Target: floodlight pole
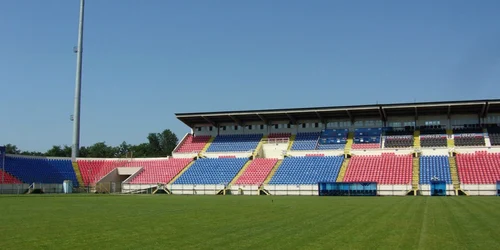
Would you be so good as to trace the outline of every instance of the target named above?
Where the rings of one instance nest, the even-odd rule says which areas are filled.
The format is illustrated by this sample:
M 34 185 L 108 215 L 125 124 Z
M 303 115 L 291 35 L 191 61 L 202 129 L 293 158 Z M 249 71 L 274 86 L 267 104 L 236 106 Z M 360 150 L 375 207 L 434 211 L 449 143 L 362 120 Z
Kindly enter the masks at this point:
M 83 41 L 83 36 L 84 14 L 84 8 L 85 0 L 80 0 L 80 5 L 78 37 L 78 44 L 76 48 L 77 57 L 76 76 L 75 86 L 74 107 L 73 128 L 72 159 L 73 163 L 79 155 L 80 135 L 80 114 L 81 92 L 82 63 Z

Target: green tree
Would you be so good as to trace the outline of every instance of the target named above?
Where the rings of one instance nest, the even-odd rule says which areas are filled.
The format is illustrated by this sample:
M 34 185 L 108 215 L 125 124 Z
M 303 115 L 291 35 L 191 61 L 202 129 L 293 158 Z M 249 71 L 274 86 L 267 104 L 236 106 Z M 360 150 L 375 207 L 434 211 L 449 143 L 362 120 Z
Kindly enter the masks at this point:
M 119 145 L 115 147 L 106 145 L 106 142 L 98 142 L 88 147 L 81 147 L 79 153 L 79 157 L 106 158 L 127 157 L 132 153 L 133 157 L 165 157 L 171 155 L 178 142 L 177 137 L 171 130 L 167 129 L 160 133 L 150 133 L 147 137 L 148 142 L 135 145 L 128 144 L 124 141 Z M 68 157 L 71 157 L 71 146 L 65 145 L 61 146 L 55 145 L 44 153 L 33 151 L 21 151 L 16 145 L 6 144 L 6 150 L 7 154 L 18 154 L 36 156 Z
M 130 151 L 132 146 L 124 141 L 115 149 L 116 153 L 115 157 L 127 157 L 127 155 Z
M 66 145 L 62 146 L 59 146 L 55 145 L 45 153 L 45 156 L 60 157 L 71 157 L 71 147 Z
M 20 154 L 21 152 L 22 151 L 18 149 L 16 145 L 10 144 L 6 144 L 5 147 L 6 147 L 5 151 L 6 149 L 6 154 Z
M 149 143 L 142 143 L 140 144 L 131 146 L 130 149 L 131 152 L 133 157 L 142 158 L 147 157 L 151 157 L 152 153 L 152 151 Z
M 80 147 L 79 153 L 79 157 L 86 158 L 84 157 L 89 157 L 89 152 L 88 147 L 87 147 L 81 146 L 83 147 Z
M 149 142 L 149 144 L 151 148 L 152 157 L 156 156 L 157 157 L 163 157 L 171 155 L 172 152 L 175 148 L 178 142 L 178 138 L 177 137 L 171 130 L 167 129 L 160 133 L 150 133 L 147 138 Z
M 109 146 L 104 142 L 98 142 L 88 148 L 88 157 L 97 158 L 110 158 L 115 157 L 116 153 L 116 149 L 113 147 Z
M 32 156 L 44 156 L 45 154 L 41 152 L 35 151 L 23 151 L 19 154 L 23 155 Z

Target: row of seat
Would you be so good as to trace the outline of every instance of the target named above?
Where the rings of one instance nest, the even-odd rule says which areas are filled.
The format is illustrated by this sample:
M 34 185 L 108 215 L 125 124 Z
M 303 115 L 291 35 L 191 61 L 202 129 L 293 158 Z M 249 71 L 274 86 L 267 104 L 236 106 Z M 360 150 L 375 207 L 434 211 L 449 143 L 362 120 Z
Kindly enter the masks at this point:
M 461 183 L 466 184 L 493 184 L 500 180 L 500 154 L 496 153 L 476 152 L 477 153 L 461 154 L 457 154 L 456 160 L 458 171 Z
M 454 142 L 455 146 L 485 146 L 485 140 L 484 136 L 479 134 L 474 134 L 476 135 L 455 135 L 454 138 Z
M 433 136 L 421 136 L 420 139 L 420 143 L 422 147 L 447 147 L 447 136 L 445 135 L 437 135 Z
M 384 143 L 385 148 L 404 148 L 413 147 L 414 140 L 413 136 L 409 135 L 407 136 L 387 136 L 385 140 L 385 145 Z
M 278 159 L 272 158 L 268 159 L 262 158 L 257 158 L 251 162 L 251 163 L 242 174 L 236 181 L 235 184 L 239 184 L 241 185 L 245 184 L 258 185 L 263 183 L 273 168 L 277 164 Z
M 211 136 L 196 136 L 189 134 L 181 143 L 179 146 L 176 150 L 177 153 L 193 153 L 193 152 L 197 153 L 203 150 L 203 149 L 208 142 L 210 140 Z
M 23 182 L 21 181 L 9 173 L 0 169 L 0 184 L 20 184 Z
M 354 156 L 350 159 L 348 167 L 344 177 L 344 182 L 376 182 L 380 184 L 407 184 L 411 183 L 412 177 L 412 155 L 406 155 L 400 156 L 392 154 L 384 154 L 379 156 Z
M 168 160 L 154 161 L 137 161 L 133 164 L 136 165 L 143 166 L 143 170 L 139 174 L 129 181 L 129 183 L 134 184 L 143 184 L 168 183 L 183 169 L 192 161 L 192 159 L 178 158 L 173 158 Z
M 77 188 L 78 184 L 74 170 L 70 159 L 60 159 L 40 157 L 5 156 L 5 171 L 24 183 L 53 183 L 62 184 L 64 180 L 71 180 L 74 186 Z
M 260 141 L 262 134 L 251 134 L 249 135 L 221 135 L 216 137 L 214 141 L 206 152 L 233 152 L 250 151 L 255 149 Z M 345 146 L 345 138 L 341 138 L 333 143 L 331 141 L 336 138 L 324 138 L 325 143 L 321 142 L 320 132 L 305 132 L 303 133 L 298 133 L 291 150 L 332 150 L 343 149 Z M 186 153 L 199 152 L 205 147 L 206 143 L 210 140 L 210 136 L 198 136 L 188 135 L 181 145 L 177 148 L 176 152 L 181 153 Z M 446 134 L 435 134 L 436 131 L 444 131 L 441 129 L 434 128 L 432 129 L 427 129 L 428 134 L 420 137 L 422 147 L 447 147 L 447 138 Z M 353 141 L 352 149 L 357 150 L 380 148 L 380 136 L 372 136 L 370 137 L 355 137 Z M 405 136 L 386 136 L 385 143 L 385 148 L 407 148 L 413 146 L 413 138 L 410 134 Z M 484 136 L 477 134 L 473 136 L 461 134 L 454 136 L 456 146 L 485 146 Z M 269 139 L 283 139 L 291 137 L 291 133 L 273 133 L 268 136 Z M 495 146 L 500 144 L 500 134 L 490 134 L 491 145 Z M 412 131 L 387 131 L 386 133 L 404 134 Z
M 272 133 L 268 135 L 268 138 L 271 139 L 285 139 L 290 138 L 291 134 L 292 133 Z
M 226 185 L 230 183 L 231 181 L 248 160 L 249 159 L 243 158 L 203 158 L 195 161 L 191 167 L 184 172 L 173 184 L 213 184 L 217 185 L 221 184 Z
M 185 167 L 192 159 L 178 158 L 172 158 L 170 159 L 136 159 L 132 160 L 122 159 L 82 159 L 78 160 L 78 163 L 84 184 L 87 185 L 96 183 L 103 177 L 113 170 L 118 167 L 141 167 L 143 168 L 142 172 L 129 181 L 132 183 L 150 184 L 159 183 L 167 183 Z
M 489 134 L 489 136 L 490 142 L 492 146 L 500 146 L 500 133 L 491 133 L 493 134 Z
M 437 181 L 444 181 L 448 184 L 452 183 L 451 179 L 450 168 L 449 160 L 447 156 L 421 156 L 420 159 L 420 168 L 419 173 L 420 171 L 419 182 L 422 184 L 429 184 L 432 180 Z
M 291 157 L 285 158 L 273 176 L 269 183 L 270 184 L 315 184 L 319 182 L 335 182 L 337 178 L 339 171 L 343 161 L 343 156 L 328 156 L 324 157 L 318 156 L 309 156 L 307 157 Z
M 207 150 L 207 152 L 241 152 L 254 150 L 257 146 L 263 136 L 262 134 L 251 134 L 243 135 L 220 135 L 216 137 Z

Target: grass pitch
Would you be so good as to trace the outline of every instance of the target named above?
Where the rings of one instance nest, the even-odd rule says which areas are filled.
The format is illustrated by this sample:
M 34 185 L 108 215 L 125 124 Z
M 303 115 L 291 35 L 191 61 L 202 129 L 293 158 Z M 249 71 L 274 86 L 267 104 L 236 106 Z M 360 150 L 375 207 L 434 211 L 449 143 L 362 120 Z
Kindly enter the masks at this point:
M 240 249 L 497 249 L 500 245 L 500 201 L 498 197 L 299 197 L 180 196 L 148 196 L 61 195 L 57 196 L 38 195 L 22 196 L 0 196 L 0 235 L 1 249 Z

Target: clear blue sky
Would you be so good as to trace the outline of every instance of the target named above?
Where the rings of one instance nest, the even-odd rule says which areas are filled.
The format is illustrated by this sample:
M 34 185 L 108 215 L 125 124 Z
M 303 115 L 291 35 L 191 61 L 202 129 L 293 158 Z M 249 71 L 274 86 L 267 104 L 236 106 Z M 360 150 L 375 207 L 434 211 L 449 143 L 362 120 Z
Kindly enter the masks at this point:
M 181 138 L 188 130 L 187 126 L 175 119 L 174 112 L 186 112 L 319 106 L 469 99 L 498 98 L 500 93 L 500 1 L 492 0 L 472 1 L 443 0 L 405 1 L 289 1 L 239 1 L 87 0 L 86 5 L 82 99 L 82 145 L 87 146 L 99 141 L 114 145 L 126 141 L 133 144 L 144 142 L 148 133 L 170 128 Z M 76 56 L 71 51 L 77 40 L 79 0 L 27 0 L 0 2 L 0 144 L 12 143 L 24 150 L 46 150 L 55 144 L 71 144 L 72 124 L 69 119 L 73 109 L 75 66 Z

